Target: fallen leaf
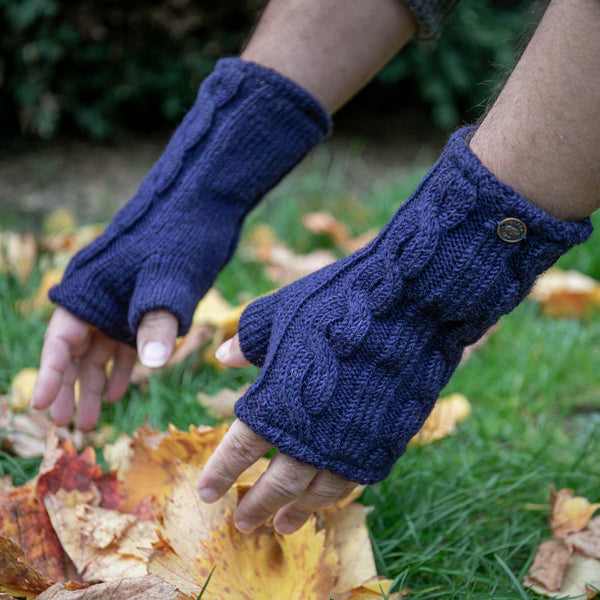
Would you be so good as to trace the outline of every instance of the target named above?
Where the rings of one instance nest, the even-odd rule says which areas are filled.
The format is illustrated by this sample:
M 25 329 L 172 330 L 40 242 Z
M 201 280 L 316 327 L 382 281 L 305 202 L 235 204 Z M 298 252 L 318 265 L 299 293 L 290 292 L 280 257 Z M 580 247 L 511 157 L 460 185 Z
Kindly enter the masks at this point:
M 14 596 L 24 596 L 28 598 L 33 598 L 46 589 L 54 583 L 51 579 L 40 573 L 37 569 L 30 565 L 21 547 L 13 541 L 7 537 L 0 535 L 0 589 Z
M 552 487 L 550 496 L 551 506 L 550 526 L 553 536 L 557 538 L 563 538 L 569 534 L 580 531 L 584 528 L 596 510 L 600 507 L 600 503 L 590 503 L 585 497 L 573 497 L 574 491 L 566 488 L 556 492 Z
M 207 589 L 208 597 L 223 600 L 234 598 L 238 600 L 271 600 L 275 589 L 278 597 L 293 600 L 321 600 L 329 597 L 338 567 L 338 559 L 334 551 L 327 549 L 325 531 L 317 531 L 315 517 L 311 518 L 301 529 L 289 536 L 280 536 L 269 528 L 263 528 L 250 535 L 242 533 L 235 529 L 231 511 L 217 529 L 213 530 L 209 539 L 202 543 L 202 552 L 189 567 L 195 573 L 197 584 L 192 593 L 198 593 L 214 567 Z
M 105 228 L 105 224 L 87 224 L 74 229 L 70 229 L 49 233 L 42 239 L 41 244 L 45 251 L 64 256 L 55 256 L 53 260 L 54 264 L 65 264 L 72 255 L 93 241 L 102 234 Z
M 325 529 L 331 537 L 340 560 L 340 570 L 337 575 L 333 593 L 347 592 L 347 591 L 357 587 L 377 576 L 377 571 L 371 545 L 370 537 L 366 525 L 366 517 L 373 508 L 353 503 L 340 510 L 330 513 L 325 520 Z
M 418 445 L 426 445 L 452 434 L 456 431 L 456 425 L 469 417 L 471 411 L 471 407 L 467 398 L 463 394 L 455 393 L 443 398 L 439 399 L 419 432 L 411 439 L 410 443 Z
M 566 541 L 577 553 L 593 558 L 600 559 L 600 516 L 590 520 L 582 531 L 570 534 L 566 537 Z
M 134 515 L 99 507 L 101 495 L 94 485 L 84 491 L 59 489 L 55 494 L 49 493 L 44 496 L 44 503 L 53 526 L 64 550 L 70 558 L 85 582 L 120 580 L 127 576 L 140 577 L 146 574 L 146 555 L 139 548 L 151 548 L 153 542 L 158 540 L 154 524 L 146 521 L 141 521 Z
M 147 575 L 143 577 L 129 577 L 118 581 L 93 585 L 83 590 L 69 591 L 61 584 L 56 584 L 37 597 L 37 600 L 156 600 L 189 600 L 189 597 L 181 593 L 173 586 L 165 582 L 155 575 Z
M 214 428 L 202 427 L 196 428 L 191 426 L 189 432 L 182 432 L 171 426 L 166 434 L 146 427 L 140 427 L 133 436 L 131 442 L 132 453 L 130 461 L 117 471 L 117 475 L 124 485 L 124 499 L 122 509 L 127 512 L 134 512 L 137 506 L 148 496 L 153 496 L 160 506 L 169 497 L 178 477 L 178 473 L 175 467 L 176 461 L 194 466 L 203 466 L 214 451 L 227 430 L 226 426 Z
M 12 380 L 9 394 L 10 404 L 13 411 L 23 411 L 27 410 L 33 391 L 37 377 L 38 369 L 34 368 L 25 368 L 18 372 Z
M 164 525 L 160 530 L 161 541 L 154 545 L 154 549 L 149 555 L 148 572 L 157 574 L 184 592 L 197 595 L 203 584 L 203 580 L 198 577 L 193 565 L 199 553 L 203 552 L 202 542 L 209 540 L 212 532 L 220 526 L 228 512 L 232 511 L 237 504 L 237 494 L 230 490 L 224 497 L 213 503 L 207 504 L 201 501 L 197 492 L 196 485 L 201 470 L 197 467 L 179 464 L 176 471 L 177 475 L 171 498 L 166 501 L 163 521 Z M 225 560 L 224 555 L 220 560 Z
M 347 227 L 330 213 L 326 212 L 311 212 L 305 214 L 302 219 L 302 223 L 304 227 L 313 233 L 320 235 L 327 235 L 334 244 L 348 254 L 355 252 L 368 244 L 378 235 L 378 231 L 374 229 L 368 231 L 356 237 L 352 237 Z
M 36 241 L 32 233 L 19 233 L 8 231 L 0 232 L 0 273 L 9 273 L 15 275 L 21 283 L 25 283 L 34 269 L 38 254 Z
M 8 539 L 18 546 L 24 554 L 24 561 L 42 576 L 57 581 L 66 581 L 67 574 L 66 556 L 54 531 L 44 507 L 37 497 L 33 486 L 29 484 L 8 491 L 0 496 L 0 535 Z M 12 548 L 5 544 L 4 550 L 14 552 Z M 5 583 L 3 574 L 0 578 L 0 584 Z
M 247 385 L 235 390 L 225 388 L 214 395 L 209 395 L 203 392 L 198 392 L 197 397 L 199 403 L 206 408 L 208 413 L 212 416 L 216 418 L 226 419 L 232 417 L 234 413 L 233 410 L 235 402 L 245 393 L 249 386 Z
M 46 235 L 68 232 L 72 231 L 75 229 L 77 222 L 74 213 L 69 209 L 65 207 L 57 207 L 48 214 L 44 219 L 43 224 L 43 228 Z
M 301 278 L 306 276 L 335 262 L 337 258 L 330 250 L 317 250 L 304 254 L 296 254 L 288 248 L 282 245 L 277 245 L 272 248 L 271 254 L 268 260 L 266 269 L 268 277 L 275 283 L 280 286 L 288 285 Z
M 537 593 L 549 597 L 556 597 L 559 593 L 561 598 L 571 598 L 580 597 L 594 598 L 595 591 L 592 588 L 600 588 L 600 561 L 592 558 L 582 556 L 574 553 L 571 564 L 567 568 L 562 583 L 558 589 L 552 590 L 543 585 L 534 584 L 531 589 Z
M 17 307 L 22 314 L 26 314 L 32 312 L 40 312 L 50 310 L 54 306 L 48 297 L 49 289 L 60 283 L 63 275 L 63 269 L 53 268 L 44 272 L 37 290 L 33 296 L 17 303 Z
M 533 562 L 529 570 L 529 574 L 524 578 L 523 585 L 526 587 L 532 586 L 541 587 L 547 592 L 559 592 L 568 566 L 571 562 L 572 558 L 572 554 L 568 545 L 562 540 L 548 540 L 540 544 Z
M 389 594 L 389 591 L 393 582 L 392 580 L 376 577 L 361 586 L 352 590 L 345 598 L 347 600 L 380 600 L 384 597 L 381 592 L 383 592 L 389 600 L 397 600 L 409 592 L 406 590 L 400 593 Z
M 552 268 L 542 275 L 536 282 L 529 297 L 541 303 L 543 312 L 552 317 L 583 317 L 600 306 L 600 282 L 576 271 L 565 271 L 558 268 Z

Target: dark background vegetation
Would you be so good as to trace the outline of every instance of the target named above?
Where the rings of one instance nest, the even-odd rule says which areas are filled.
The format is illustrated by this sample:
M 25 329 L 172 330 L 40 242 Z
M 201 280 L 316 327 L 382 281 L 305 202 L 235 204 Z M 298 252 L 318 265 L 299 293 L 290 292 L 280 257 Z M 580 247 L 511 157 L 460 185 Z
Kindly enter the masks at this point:
M 196 1 L 190 0 L 85 0 L 77 2 L 62 0 L 0 0 L 0 115 L 4 134 L 49 139 L 60 133 L 74 133 L 98 140 L 117 138 L 126 131 L 150 131 L 175 124 L 193 100 L 198 86 L 219 57 L 238 53 L 264 4 L 263 0 Z M 485 107 L 486 100 L 513 61 L 538 5 L 529 2 L 490 0 L 464 0 L 450 17 L 439 40 L 413 42 L 386 67 L 360 101 L 377 110 L 418 106 L 436 127 L 447 129 L 465 119 L 474 120 Z

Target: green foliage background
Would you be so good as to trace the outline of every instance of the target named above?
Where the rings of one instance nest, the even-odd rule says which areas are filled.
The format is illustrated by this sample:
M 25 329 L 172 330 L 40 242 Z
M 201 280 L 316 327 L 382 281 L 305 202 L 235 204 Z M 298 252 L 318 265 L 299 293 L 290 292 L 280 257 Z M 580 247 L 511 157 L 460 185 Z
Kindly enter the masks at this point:
M 153 130 L 162 125 L 176 123 L 193 100 L 198 86 L 220 56 L 238 53 L 262 6 L 262 0 L 232 0 L 225 2 L 182 0 L 85 0 L 75 3 L 64 0 L 0 0 L 0 116 L 5 132 L 48 138 L 65 131 L 77 131 L 96 139 L 112 138 L 125 128 Z M 455 126 L 472 106 L 482 106 L 502 71 L 495 67 L 511 64 L 521 37 L 531 19 L 531 3 L 493 0 L 463 0 L 450 18 L 439 40 L 413 43 L 384 69 L 378 79 L 380 87 L 405 90 L 406 102 L 419 102 L 430 112 L 436 125 L 445 128 Z M 470 110 L 467 117 L 472 120 L 478 111 Z

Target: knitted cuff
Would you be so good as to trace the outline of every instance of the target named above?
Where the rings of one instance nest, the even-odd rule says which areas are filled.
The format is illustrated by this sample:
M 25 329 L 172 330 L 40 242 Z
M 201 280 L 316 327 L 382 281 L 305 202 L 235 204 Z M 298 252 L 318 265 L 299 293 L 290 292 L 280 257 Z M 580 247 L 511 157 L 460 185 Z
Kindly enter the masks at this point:
M 472 128 L 464 128 L 453 135 L 438 161 L 411 197 L 370 245 L 341 261 L 291 285 L 247 308 L 240 325 L 240 337 L 246 357 L 253 358 L 253 346 L 264 365 L 260 377 L 235 406 L 236 415 L 260 436 L 288 455 L 321 469 L 327 469 L 355 482 L 372 483 L 385 478 L 413 435 L 418 431 L 460 360 L 464 347 L 475 341 L 504 314 L 510 311 L 526 296 L 536 278 L 572 246 L 587 239 L 592 230 L 589 219 L 579 222 L 562 222 L 533 205 L 493 176 L 467 147 Z
M 234 252 L 244 218 L 266 192 L 279 182 L 331 129 L 331 120 L 317 100 L 296 84 L 268 68 L 236 58 L 219 60 L 214 72 L 201 85 L 196 101 L 171 139 L 164 153 L 142 183 L 137 193 L 116 216 L 100 238 L 77 254 L 69 264 L 62 282 L 51 290 L 50 298 L 114 339 L 134 345 L 137 328 L 144 313 L 162 308 L 174 314 L 179 322 L 179 336 L 188 332 L 195 306 Z

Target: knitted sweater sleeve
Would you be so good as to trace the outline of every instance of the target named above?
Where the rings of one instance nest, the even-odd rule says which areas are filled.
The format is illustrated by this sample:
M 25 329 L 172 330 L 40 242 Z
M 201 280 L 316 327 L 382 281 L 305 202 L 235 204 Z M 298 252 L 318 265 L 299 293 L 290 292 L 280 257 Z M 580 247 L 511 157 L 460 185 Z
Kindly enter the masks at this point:
M 434 37 L 438 32 L 445 18 L 458 2 L 460 0 L 406 0 L 407 4 L 414 14 L 417 20 L 418 28 L 417 36 L 422 39 L 428 39 Z

